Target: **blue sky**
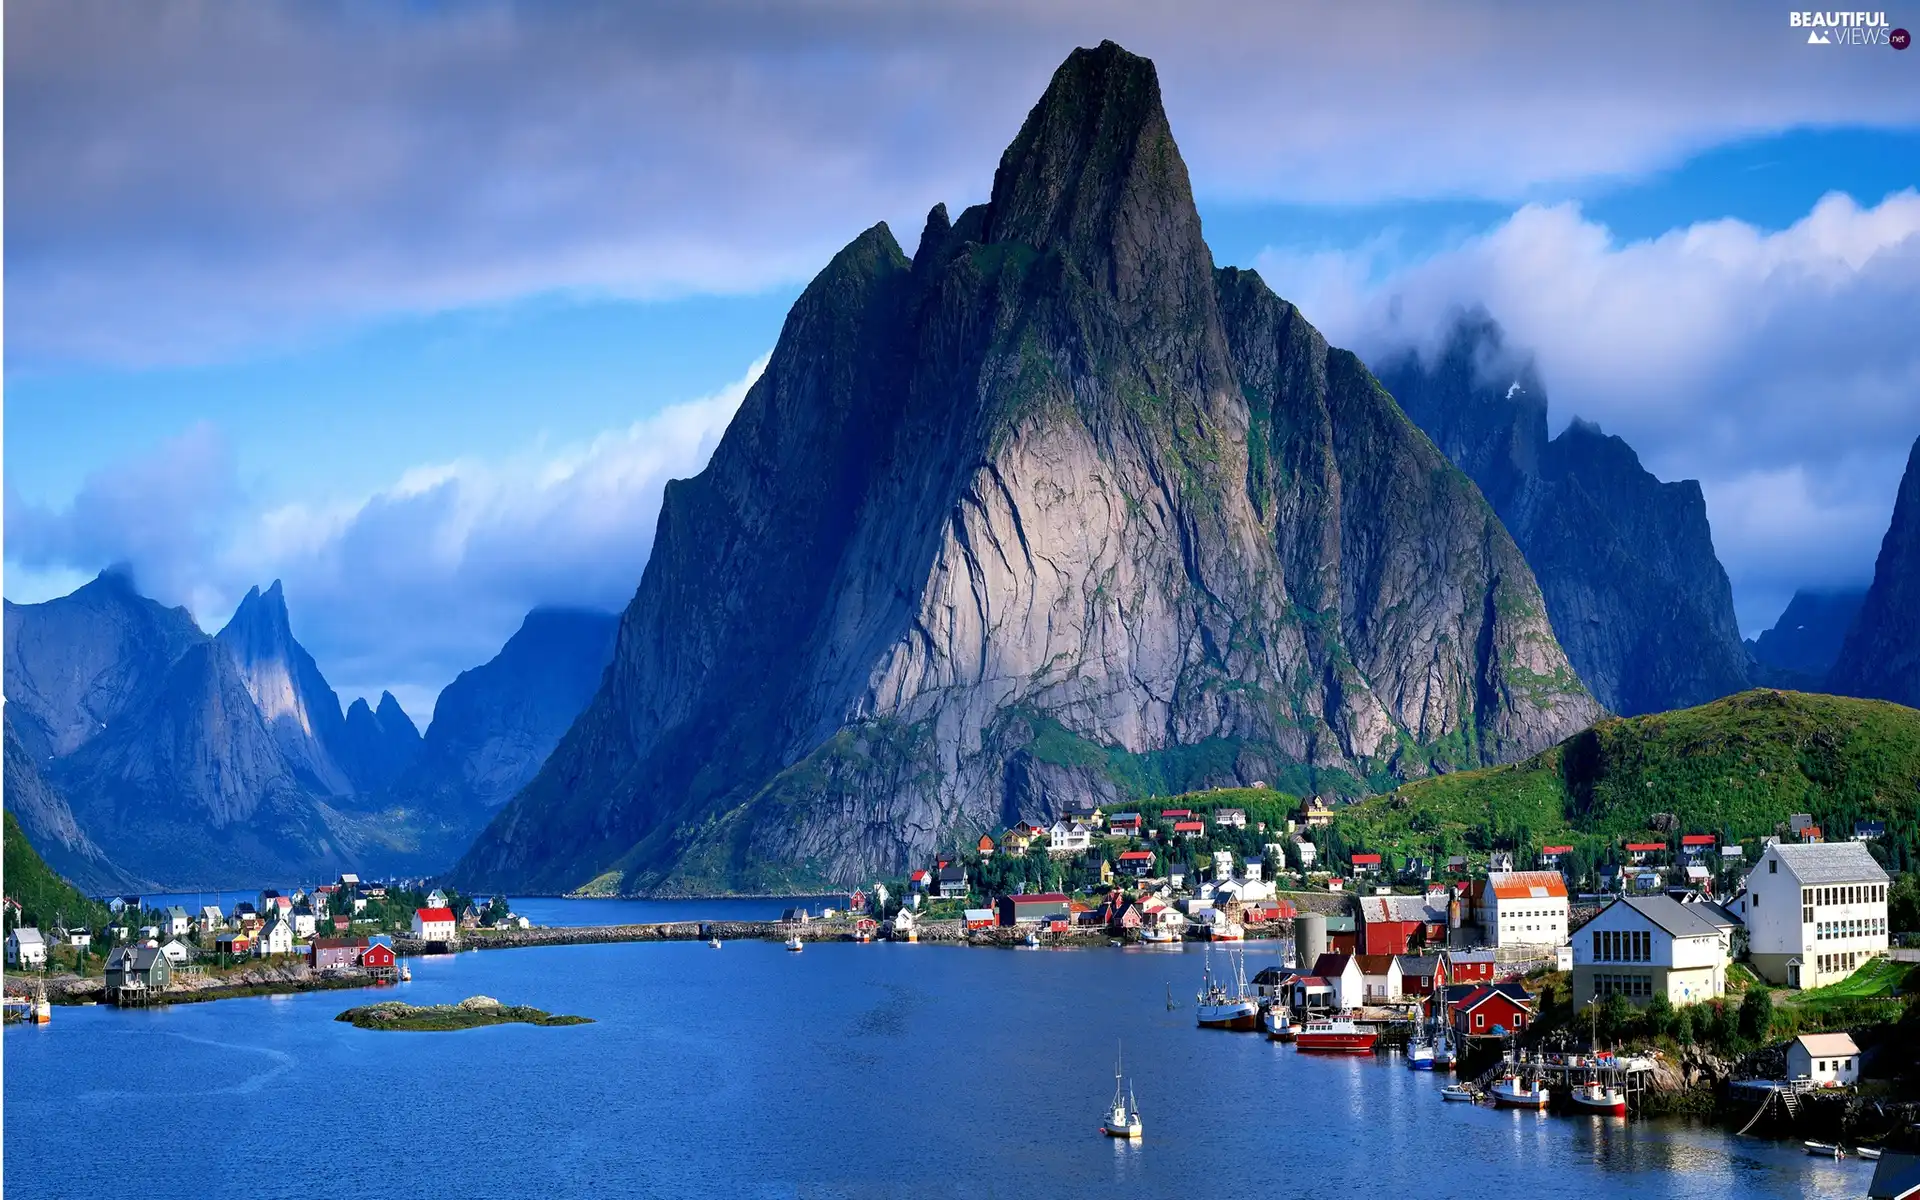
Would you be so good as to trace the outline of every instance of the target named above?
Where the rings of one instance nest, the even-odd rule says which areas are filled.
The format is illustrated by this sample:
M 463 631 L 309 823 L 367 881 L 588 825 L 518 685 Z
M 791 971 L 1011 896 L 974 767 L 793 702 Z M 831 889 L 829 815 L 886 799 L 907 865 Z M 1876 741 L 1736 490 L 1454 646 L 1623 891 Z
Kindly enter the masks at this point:
M 662 480 L 698 470 L 809 273 L 866 224 L 886 218 L 910 251 L 927 205 L 984 199 L 995 158 L 1065 49 L 1110 35 L 1156 59 L 1217 262 L 1257 266 L 1335 340 L 1370 354 L 1431 335 L 1449 304 L 1483 302 L 1540 355 L 1557 422 L 1579 413 L 1628 438 L 1662 478 L 1701 478 L 1746 631 L 1767 625 L 1795 587 L 1864 583 L 1920 416 L 1920 366 L 1909 330 L 1919 291 L 1919 62 L 1883 48 L 1821 51 L 1748 5 L 1638 11 L 1663 37 L 1635 38 L 1633 7 L 1538 10 L 1464 5 L 1447 21 L 1416 5 L 1204 6 L 1177 24 L 1150 6 L 1064 6 L 1044 17 L 984 3 L 910 19 L 887 7 L 785 8 L 745 29 L 720 5 L 694 12 L 486 5 L 405 10 L 263 5 L 242 15 L 163 5 L 135 19 L 111 5 L 28 3 L 8 8 L 6 596 L 39 601 L 125 558 L 148 590 L 217 627 L 250 584 L 285 576 L 296 629 L 344 697 L 391 688 L 420 720 L 451 675 L 488 657 L 534 603 L 621 605 L 639 578 Z M 361 86 L 333 87 L 348 62 Z

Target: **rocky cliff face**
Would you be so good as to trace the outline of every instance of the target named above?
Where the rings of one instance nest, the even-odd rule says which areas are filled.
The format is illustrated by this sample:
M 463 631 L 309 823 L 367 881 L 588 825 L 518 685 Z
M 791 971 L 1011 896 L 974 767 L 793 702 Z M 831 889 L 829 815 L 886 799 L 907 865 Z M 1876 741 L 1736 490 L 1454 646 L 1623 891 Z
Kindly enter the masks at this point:
M 491 661 L 463 673 L 442 691 L 420 753 L 391 788 L 394 799 L 464 820 L 468 839 L 490 815 L 530 781 L 593 696 L 612 654 L 619 618 L 613 614 L 567 609 L 536 609 Z
M 24 748 L 37 762 L 72 754 L 130 710 L 137 710 L 151 700 L 170 664 L 189 646 L 206 638 L 185 609 L 167 608 L 137 593 L 129 576 L 110 570 L 67 596 L 34 605 L 4 604 L 6 707 Z
M 1830 677 L 1831 689 L 1842 694 L 1889 700 L 1920 708 L 1920 439 L 1916 439 L 1896 500 L 1892 520 L 1877 560 L 1875 576 Z
M 4 714 L 4 770 L 6 810 L 17 819 L 25 836 L 53 869 L 88 893 L 99 894 L 143 887 L 143 882 L 114 864 L 84 832 L 65 797 L 42 774 L 39 764 L 18 735 L 13 717 L 13 705 L 8 705 Z
M 1821 591 L 1797 591 L 1775 625 L 1747 644 L 1750 654 L 1769 686 L 1792 687 L 1798 690 L 1820 690 L 1837 659 L 1846 637 L 1856 619 L 1866 596 L 1865 590 Z
M 253 587 L 216 638 L 236 663 L 245 686 L 279 748 L 303 786 L 325 795 L 345 795 L 355 790 L 355 782 L 340 759 L 346 736 L 344 716 L 336 693 L 327 684 L 316 663 L 293 636 L 281 584 L 277 579 L 265 592 Z
M 946 840 L 1020 814 L 1036 817 L 1159 788 L 1262 779 L 1341 787 L 1525 754 L 1584 726 L 1598 711 L 1555 644 L 1538 591 L 1516 547 L 1470 482 L 1440 456 L 1352 355 L 1334 349 L 1251 273 L 1214 271 L 1150 63 L 1109 44 L 1070 56 L 1002 159 L 989 202 L 952 220 L 937 206 L 910 262 L 883 225 L 846 247 L 795 303 L 770 363 L 701 476 L 668 485 L 653 552 L 598 694 L 537 777 L 492 823 L 455 873 L 474 885 L 534 888 L 770 888 L 896 871 Z
M 1607 708 L 1628 715 L 1695 705 L 1740 690 L 1748 683 L 1750 666 L 1734 615 L 1730 584 L 1715 555 L 1702 494 L 1696 481 L 1664 483 L 1645 470 L 1628 444 L 1578 419 L 1551 441 L 1547 436 L 1547 398 L 1531 360 L 1506 348 L 1499 327 L 1482 312 L 1462 316 L 1434 362 L 1410 353 L 1382 362 L 1381 381 L 1441 450 L 1477 483 L 1525 554 L 1544 595 L 1555 634 L 1580 677 Z

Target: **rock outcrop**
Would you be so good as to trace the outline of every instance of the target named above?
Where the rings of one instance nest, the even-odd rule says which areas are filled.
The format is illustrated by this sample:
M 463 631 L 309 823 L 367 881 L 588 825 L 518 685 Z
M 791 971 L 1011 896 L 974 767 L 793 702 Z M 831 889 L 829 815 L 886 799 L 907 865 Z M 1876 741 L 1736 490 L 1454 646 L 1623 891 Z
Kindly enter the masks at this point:
M 387 787 L 413 763 L 420 753 L 422 737 L 414 723 L 390 692 L 383 692 L 377 709 L 369 705 L 364 698 L 356 699 L 346 713 L 337 755 L 344 769 L 360 791 L 374 791 Z
M 1644 469 L 1628 444 L 1577 418 L 1556 438 L 1547 437 L 1547 397 L 1531 359 L 1506 347 L 1500 327 L 1482 311 L 1462 315 L 1432 362 L 1411 351 L 1381 360 L 1380 380 L 1441 450 L 1476 482 L 1524 553 L 1543 593 L 1556 637 L 1581 678 L 1607 709 L 1626 715 L 1692 706 L 1746 688 L 1751 666 L 1735 620 L 1730 583 L 1714 552 L 1703 495 L 1696 481 L 1662 482 Z
M 1599 712 L 1555 643 L 1538 590 L 1517 548 L 1475 488 L 1412 425 L 1353 355 L 1333 348 L 1252 273 L 1214 270 L 1150 64 L 1109 43 L 1071 55 L 1001 160 L 989 202 L 952 219 L 936 206 L 909 261 L 883 224 L 854 239 L 807 288 L 706 471 L 667 487 L 653 551 L 597 695 L 531 784 L 496 817 L 454 874 L 475 887 L 765 891 L 897 871 L 944 842 L 1017 815 L 1040 817 L 1146 791 L 1264 778 L 1338 788 L 1521 756 L 1581 728 Z
M 144 882 L 115 865 L 82 828 L 66 798 L 45 777 L 17 733 L 11 703 L 4 712 L 4 775 L 5 807 L 18 821 L 23 834 L 50 868 L 89 894 L 102 894 L 140 888 Z
M 1843 694 L 1888 700 L 1920 708 L 1920 439 L 1916 439 L 1896 499 L 1892 519 L 1877 559 L 1874 578 L 1828 681 L 1832 690 Z
M 1838 658 L 1841 649 L 1865 599 L 1865 590 L 1815 591 L 1798 590 L 1774 625 L 1747 644 L 1751 657 L 1768 685 L 1806 690 L 1820 690 Z

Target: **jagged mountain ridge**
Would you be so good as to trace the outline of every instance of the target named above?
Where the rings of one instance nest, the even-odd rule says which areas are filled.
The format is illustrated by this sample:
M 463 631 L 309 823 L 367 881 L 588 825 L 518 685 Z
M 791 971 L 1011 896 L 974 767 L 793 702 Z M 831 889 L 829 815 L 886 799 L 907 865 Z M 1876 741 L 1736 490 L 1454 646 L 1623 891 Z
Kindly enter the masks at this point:
M 14 705 L 8 704 L 0 719 L 4 724 L 4 784 L 6 809 L 18 822 L 24 836 L 41 849 L 41 855 L 59 873 L 90 892 L 97 894 L 143 887 L 145 882 L 116 866 L 82 829 L 67 799 L 41 773 L 39 765 L 18 734 L 13 714 Z
M 1382 358 L 1379 377 L 1407 413 L 1480 488 L 1522 549 L 1543 593 L 1556 636 L 1582 679 L 1607 708 L 1626 715 L 1693 706 L 1746 688 L 1752 668 L 1735 619 L 1730 583 L 1715 554 L 1703 496 L 1696 481 L 1662 482 L 1643 468 L 1630 445 L 1577 418 L 1555 438 L 1547 438 L 1548 399 L 1532 360 L 1506 346 L 1501 329 L 1484 310 L 1460 314 L 1431 362 L 1412 350 Z
M 533 782 L 499 814 L 454 875 L 487 887 L 706 890 L 771 888 L 893 871 L 959 831 L 1097 802 L 1155 779 L 1185 783 L 1296 776 L 1333 782 L 1517 757 L 1584 726 L 1598 711 L 1554 643 L 1532 575 L 1490 509 L 1349 354 L 1334 349 L 1250 273 L 1214 271 L 1150 64 L 1109 43 L 1068 58 L 1000 162 L 990 201 L 952 220 L 936 206 L 910 262 L 883 224 L 859 236 L 813 282 L 791 310 L 771 360 L 700 476 L 668 484 L 652 553 L 599 693 Z
M 37 604 L 4 603 L 4 685 L 8 711 L 24 749 L 37 762 L 72 754 L 130 710 L 137 710 L 150 700 L 169 666 L 189 646 L 206 637 L 184 608 L 167 608 L 139 594 L 125 570 L 109 569 L 67 596 Z
M 1817 591 L 1804 589 L 1796 592 L 1774 625 L 1747 643 L 1757 671 L 1772 675 L 1777 686 L 1797 685 L 1798 690 L 1819 691 L 1837 660 L 1845 639 L 1865 601 L 1866 590 Z
M 1831 689 L 1842 694 L 1889 700 L 1920 708 L 1920 439 L 1915 440 L 1897 495 L 1892 518 L 1876 562 L 1875 576 L 1828 679 Z
M 383 691 L 377 709 L 369 705 L 364 697 L 356 698 L 347 711 L 342 727 L 339 754 L 358 791 L 376 791 L 386 788 L 415 762 L 421 750 L 422 735 L 392 693 Z

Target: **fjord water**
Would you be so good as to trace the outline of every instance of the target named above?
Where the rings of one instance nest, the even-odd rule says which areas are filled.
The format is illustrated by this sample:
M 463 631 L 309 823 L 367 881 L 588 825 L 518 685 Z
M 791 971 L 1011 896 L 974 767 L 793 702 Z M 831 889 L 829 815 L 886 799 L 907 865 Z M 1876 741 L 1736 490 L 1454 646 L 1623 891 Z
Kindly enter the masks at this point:
M 1441 1103 L 1438 1080 L 1388 1059 L 1318 1060 L 1252 1035 L 1196 1030 L 1190 1008 L 1203 948 L 1042 951 L 820 942 L 795 955 L 775 943 L 740 941 L 714 951 L 702 943 L 620 944 L 480 952 L 413 960 L 414 982 L 385 989 L 223 1001 L 141 1011 L 63 1007 L 46 1028 L 10 1027 L 4 1036 L 5 1180 L 9 1196 L 98 1198 L 136 1173 L 145 1199 L 326 1196 L 357 1176 L 355 1191 L 428 1200 L 473 1197 L 1174 1197 L 1187 1195 L 1656 1198 L 1849 1197 L 1865 1195 L 1870 1166 L 1812 1160 L 1790 1148 L 1695 1126 L 1500 1112 Z M 341 1009 L 381 998 L 447 1003 L 478 993 L 596 1019 L 567 1029 L 508 1026 L 439 1034 L 371 1033 L 332 1020 Z M 1097 1135 L 1119 1038 L 1147 1122 L 1144 1141 L 1128 1146 Z

